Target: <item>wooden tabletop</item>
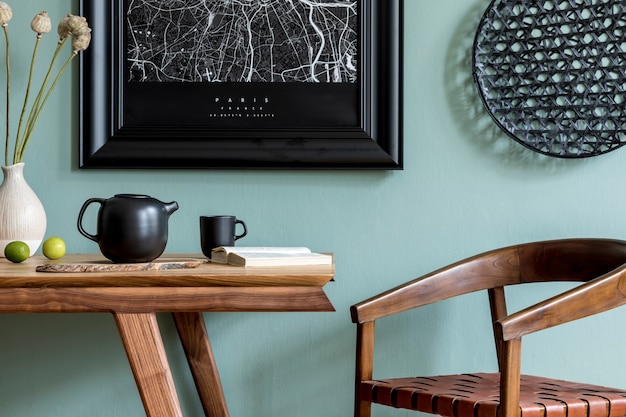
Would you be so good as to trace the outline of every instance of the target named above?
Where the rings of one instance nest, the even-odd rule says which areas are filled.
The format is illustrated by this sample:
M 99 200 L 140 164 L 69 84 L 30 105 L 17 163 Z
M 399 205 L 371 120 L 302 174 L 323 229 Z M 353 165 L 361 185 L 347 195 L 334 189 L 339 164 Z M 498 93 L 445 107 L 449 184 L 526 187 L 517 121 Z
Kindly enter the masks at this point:
M 41 256 L 35 256 L 20 264 L 14 264 L 4 258 L 0 259 L 0 313 L 89 312 L 105 311 L 131 313 L 232 311 L 335 311 L 322 287 L 334 277 L 334 265 L 267 267 L 240 267 L 210 263 L 201 255 L 175 254 L 162 257 L 153 262 L 163 262 L 196 260 L 201 263 L 194 268 L 159 270 L 112 272 L 36 272 L 38 266 L 52 263 L 60 264 L 111 263 L 99 255 L 67 255 L 57 261 L 51 261 Z
M 5 258 L 0 258 L 0 288 L 99 287 L 193 287 L 226 286 L 231 287 L 248 286 L 323 286 L 335 276 L 334 265 L 263 267 L 240 267 L 211 263 L 201 254 L 167 254 L 153 262 L 172 262 L 185 261 L 198 262 L 199 266 L 190 268 L 159 270 L 146 270 L 115 272 L 37 272 L 36 267 L 43 265 L 74 265 L 78 264 L 113 265 L 101 255 L 92 254 L 68 255 L 54 262 L 42 256 L 34 256 L 19 264 L 12 263 Z

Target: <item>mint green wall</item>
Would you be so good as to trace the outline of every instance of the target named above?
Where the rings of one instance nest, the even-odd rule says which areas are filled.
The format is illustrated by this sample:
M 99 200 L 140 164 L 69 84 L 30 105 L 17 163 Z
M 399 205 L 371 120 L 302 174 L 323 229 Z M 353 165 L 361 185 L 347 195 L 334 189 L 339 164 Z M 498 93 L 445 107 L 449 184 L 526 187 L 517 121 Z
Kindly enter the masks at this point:
M 150 194 L 163 200 L 177 200 L 182 208 L 171 217 L 168 252 L 199 251 L 197 216 L 204 214 L 234 214 L 248 222 L 246 245 L 302 245 L 336 254 L 337 278 L 326 289 L 338 312 L 281 314 L 206 314 L 207 321 L 232 417 L 345 417 L 351 415 L 355 329 L 347 312 L 352 303 L 456 260 L 490 248 L 526 241 L 568 237 L 625 237 L 626 226 L 621 213 L 626 202 L 621 190 L 625 175 L 626 149 L 599 157 L 568 161 L 544 157 L 520 147 L 495 129 L 482 109 L 471 82 L 469 53 L 474 29 L 486 0 L 406 0 L 405 170 L 396 172 L 340 172 L 92 171 L 77 170 L 77 67 L 65 78 L 50 101 L 26 157 L 26 177 L 46 207 L 49 221 L 48 234 L 64 236 L 71 252 L 97 252 L 95 244 L 79 235 L 75 226 L 78 209 L 88 197 L 106 197 L 125 192 Z M 0 415 L 15 417 L 135 417 L 145 415 L 111 316 L 105 314 L 69 315 L 0 315 Z M 479 294 L 380 322 L 379 337 L 389 337 L 377 346 L 377 376 L 401 373 L 465 371 L 495 367 L 488 326 L 470 315 L 487 320 L 486 295 Z M 609 336 L 626 316 L 626 310 L 618 310 L 602 318 L 587 320 L 526 339 L 523 370 L 626 387 L 626 377 L 593 352 L 606 343 L 610 354 L 621 359 L 623 336 Z M 45 6 L 55 22 L 68 11 L 78 12 L 77 0 L 13 0 L 13 33 L 30 32 L 13 38 L 15 86 L 23 79 L 32 42 L 30 31 L 25 30 L 32 16 Z M 186 416 L 202 415 L 170 318 L 162 315 L 162 329 Z M 518 306 L 530 303 L 540 292 L 520 289 Z M 374 416 L 409 416 L 403 411 L 376 408 Z M 578 337 L 566 335 L 564 330 L 575 328 Z M 574 360 L 563 357 L 562 350 L 575 354 Z M 473 347 L 486 348 L 486 353 L 474 353 Z M 562 369 L 580 364 L 577 371 Z

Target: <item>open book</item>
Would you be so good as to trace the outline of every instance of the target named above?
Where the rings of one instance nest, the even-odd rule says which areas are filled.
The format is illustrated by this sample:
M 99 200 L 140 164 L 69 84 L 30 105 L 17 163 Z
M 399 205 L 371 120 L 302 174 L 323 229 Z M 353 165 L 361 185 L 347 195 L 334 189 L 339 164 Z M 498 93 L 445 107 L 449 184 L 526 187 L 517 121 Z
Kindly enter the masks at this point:
M 331 255 L 312 252 L 310 249 L 302 247 L 219 247 L 212 250 L 211 257 L 212 262 L 228 264 L 238 266 L 277 266 L 300 265 L 332 265 L 333 259 Z

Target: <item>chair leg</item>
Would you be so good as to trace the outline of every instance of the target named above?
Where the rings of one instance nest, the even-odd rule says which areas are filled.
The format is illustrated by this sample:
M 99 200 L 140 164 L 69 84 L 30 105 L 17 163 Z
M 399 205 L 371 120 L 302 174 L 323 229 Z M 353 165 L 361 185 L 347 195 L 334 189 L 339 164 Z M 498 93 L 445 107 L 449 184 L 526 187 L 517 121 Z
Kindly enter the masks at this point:
M 501 400 L 499 410 L 498 417 L 520 417 L 520 388 L 521 366 L 521 338 L 503 342 L 502 348 L 503 357 L 501 374 L 500 379 L 500 398 Z
M 355 400 L 354 417 L 370 417 L 371 413 L 371 403 L 366 401 L 362 401 L 360 397 L 360 387 L 361 381 L 372 379 L 373 371 L 374 337 L 375 323 L 373 320 L 372 322 L 360 323 L 357 326 L 356 360 L 355 391 Z
M 370 417 L 371 415 L 371 402 L 359 401 L 355 408 L 355 416 L 353 417 Z

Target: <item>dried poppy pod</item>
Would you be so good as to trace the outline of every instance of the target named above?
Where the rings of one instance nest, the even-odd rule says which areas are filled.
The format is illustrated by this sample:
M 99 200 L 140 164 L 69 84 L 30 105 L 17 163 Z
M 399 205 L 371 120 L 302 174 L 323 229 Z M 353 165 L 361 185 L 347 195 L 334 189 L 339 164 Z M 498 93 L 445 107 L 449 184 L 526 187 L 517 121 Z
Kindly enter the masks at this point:
M 11 19 L 12 17 L 12 10 L 10 6 L 6 3 L 4 2 L 0 2 L 0 25 L 2 26 L 6 26 Z
M 61 41 L 65 39 L 70 33 L 70 31 L 68 27 L 68 22 L 70 18 L 71 14 L 70 14 L 64 18 L 59 22 L 57 30 L 60 40 Z
M 69 13 L 67 23 L 66 21 L 67 28 L 71 34 L 76 35 L 80 35 L 84 33 L 89 27 L 86 18 L 81 16 L 76 16 Z
M 44 34 L 50 32 L 52 26 L 51 21 L 46 11 L 42 11 L 34 17 L 31 23 L 31 29 L 39 35 Z
M 91 29 L 88 28 L 79 35 L 73 36 L 72 40 L 73 52 L 76 53 L 87 49 L 91 41 Z

